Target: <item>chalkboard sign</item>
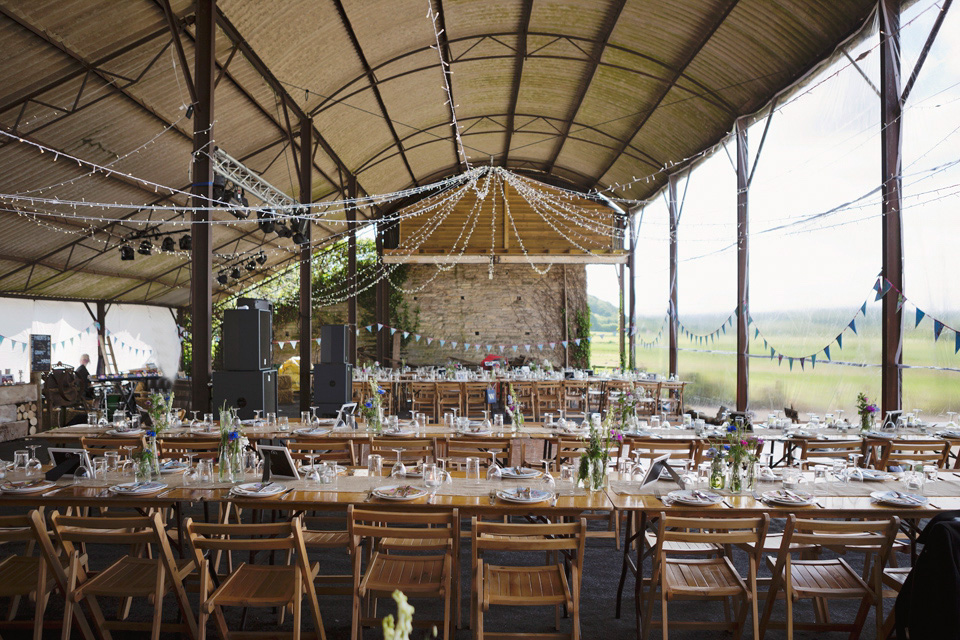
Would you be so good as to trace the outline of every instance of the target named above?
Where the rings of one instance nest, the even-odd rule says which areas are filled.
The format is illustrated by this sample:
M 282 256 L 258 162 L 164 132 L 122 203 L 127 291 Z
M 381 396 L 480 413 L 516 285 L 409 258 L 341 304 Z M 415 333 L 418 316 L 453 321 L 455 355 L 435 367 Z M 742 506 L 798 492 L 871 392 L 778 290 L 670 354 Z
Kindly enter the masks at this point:
M 51 368 L 51 335 L 30 335 L 31 367 L 31 372 L 49 372 Z

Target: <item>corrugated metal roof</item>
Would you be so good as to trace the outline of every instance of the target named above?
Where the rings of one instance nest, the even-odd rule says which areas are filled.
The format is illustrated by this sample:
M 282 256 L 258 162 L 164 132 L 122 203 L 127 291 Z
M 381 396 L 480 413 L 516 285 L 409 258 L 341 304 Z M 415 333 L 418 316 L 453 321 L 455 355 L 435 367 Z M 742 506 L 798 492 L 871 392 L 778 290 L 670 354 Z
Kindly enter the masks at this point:
M 444 22 L 451 61 L 451 85 L 470 160 L 550 173 L 584 189 L 611 185 L 695 154 L 729 131 L 736 117 L 756 111 L 865 25 L 876 3 L 870 0 L 527 0 L 431 0 Z M 333 153 L 321 148 L 315 156 L 313 197 L 336 197 L 341 187 L 340 163 L 357 177 L 364 193 L 385 193 L 459 171 L 433 30 L 423 0 L 342 0 L 342 17 L 335 0 L 219 0 L 221 14 L 300 107 L 314 117 L 315 127 Z M 193 124 L 183 116 L 189 97 L 160 0 L 0 0 L 0 126 L 54 149 L 106 165 L 155 138 L 148 146 L 116 163 L 118 170 L 178 189 L 188 189 Z M 69 297 L 109 298 L 177 305 L 189 303 L 189 264 L 184 257 L 155 255 L 121 263 L 115 245 L 138 226 L 122 219 L 145 219 L 147 214 L 116 207 L 91 212 L 114 223 L 77 221 L 71 206 L 42 206 L 66 217 L 30 219 L 12 210 L 0 213 L 0 292 Z M 216 143 L 292 196 L 299 190 L 281 98 L 252 62 L 233 49 L 237 43 L 222 27 L 217 36 L 218 83 L 215 110 Z M 97 174 L 16 143 L 0 140 L 0 194 L 50 187 L 43 196 L 102 202 L 186 204 L 185 196 L 164 194 L 128 179 Z M 268 267 L 296 258 L 289 241 L 266 236 L 248 225 L 214 227 L 215 251 L 268 250 Z M 193 66 L 193 0 L 172 0 L 188 66 Z M 643 198 L 661 187 L 663 177 L 638 183 L 619 195 Z M 329 233 L 315 226 L 314 238 Z

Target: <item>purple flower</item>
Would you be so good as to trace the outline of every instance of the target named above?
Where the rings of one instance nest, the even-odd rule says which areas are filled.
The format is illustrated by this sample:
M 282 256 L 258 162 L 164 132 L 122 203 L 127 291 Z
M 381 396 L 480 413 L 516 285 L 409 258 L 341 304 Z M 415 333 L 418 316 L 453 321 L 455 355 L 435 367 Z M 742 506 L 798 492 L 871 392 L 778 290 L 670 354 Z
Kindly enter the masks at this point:
M 764 441 L 762 438 L 757 438 L 757 440 L 756 441 L 758 446 L 761 445 L 763 445 Z
M 866 410 L 871 413 L 874 413 L 878 411 L 878 407 L 876 405 L 872 404 L 867 406 Z
M 620 431 L 616 429 L 612 429 L 611 431 L 611 435 L 613 439 L 617 440 L 618 442 L 622 442 L 623 440 L 623 435 Z

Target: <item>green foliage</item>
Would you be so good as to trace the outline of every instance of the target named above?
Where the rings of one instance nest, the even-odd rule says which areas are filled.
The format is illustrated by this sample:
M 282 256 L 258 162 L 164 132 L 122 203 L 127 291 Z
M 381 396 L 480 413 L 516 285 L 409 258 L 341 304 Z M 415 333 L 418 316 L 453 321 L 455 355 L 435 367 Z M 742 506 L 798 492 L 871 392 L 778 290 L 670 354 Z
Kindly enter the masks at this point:
M 614 332 L 618 330 L 619 326 L 618 314 L 619 310 L 615 305 L 588 294 L 588 304 L 590 309 L 591 321 L 591 325 L 594 331 L 609 331 Z
M 591 316 L 589 305 L 586 310 L 577 310 L 574 315 L 574 321 L 571 327 L 568 327 L 568 333 L 570 341 L 569 347 L 571 356 L 571 366 L 578 368 L 585 369 L 590 367 L 590 341 L 586 338 L 589 338 L 591 333 Z M 578 346 L 574 341 L 580 338 L 580 343 Z

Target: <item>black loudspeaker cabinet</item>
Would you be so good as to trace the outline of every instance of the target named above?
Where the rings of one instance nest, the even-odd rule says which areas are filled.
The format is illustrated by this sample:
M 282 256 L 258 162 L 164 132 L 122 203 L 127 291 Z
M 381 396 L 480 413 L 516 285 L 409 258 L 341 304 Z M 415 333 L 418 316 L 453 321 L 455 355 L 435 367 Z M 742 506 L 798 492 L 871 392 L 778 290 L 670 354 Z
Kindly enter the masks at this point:
M 263 310 L 272 312 L 274 310 L 274 306 L 271 301 L 251 298 L 239 298 L 237 301 L 237 308 L 246 306 L 251 309 Z
M 271 368 L 272 364 L 272 313 L 266 310 L 250 309 L 232 309 L 224 311 L 222 327 L 224 368 L 228 371 L 259 371 Z
M 320 349 L 320 362 L 330 364 L 340 364 L 348 362 L 347 352 L 348 346 L 348 342 L 347 325 L 322 325 L 320 329 L 321 336 Z
M 352 394 L 352 365 L 348 363 L 316 363 L 313 369 L 313 405 L 336 405 L 332 411 L 336 412 L 342 404 L 351 402 Z
M 218 409 L 226 403 L 226 407 L 238 407 L 238 416 L 242 419 L 251 419 L 255 417 L 254 410 L 262 410 L 261 417 L 265 417 L 267 413 L 277 413 L 277 372 L 273 370 L 264 371 L 219 371 L 213 373 L 213 408 Z

